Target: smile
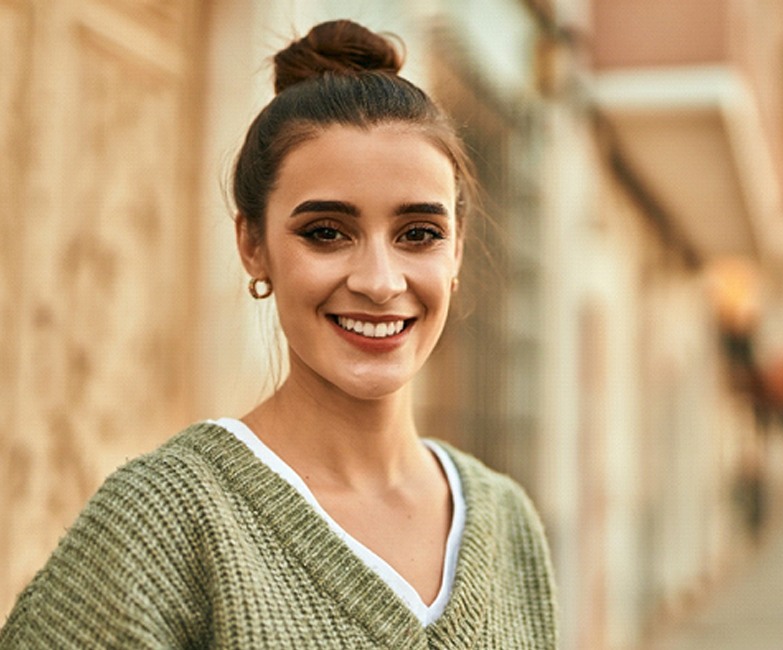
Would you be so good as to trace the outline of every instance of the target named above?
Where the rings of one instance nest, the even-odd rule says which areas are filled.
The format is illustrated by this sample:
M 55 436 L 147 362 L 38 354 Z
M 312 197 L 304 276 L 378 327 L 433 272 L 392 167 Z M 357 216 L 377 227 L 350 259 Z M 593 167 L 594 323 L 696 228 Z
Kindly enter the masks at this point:
M 369 338 L 387 338 L 398 334 L 405 328 L 405 320 L 399 320 L 377 323 L 362 321 L 340 316 L 335 318 L 338 325 L 343 329 L 360 335 Z

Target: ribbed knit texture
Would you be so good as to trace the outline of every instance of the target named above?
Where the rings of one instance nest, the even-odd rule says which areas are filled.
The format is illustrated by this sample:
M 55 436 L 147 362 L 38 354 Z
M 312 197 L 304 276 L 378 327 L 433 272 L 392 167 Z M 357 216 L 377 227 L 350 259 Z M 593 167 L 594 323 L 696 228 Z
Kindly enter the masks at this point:
M 203 422 L 185 430 L 156 451 L 131 462 L 114 473 L 92 499 L 46 564 L 20 597 L 0 634 L 0 648 L 161 648 L 314 649 L 318 648 L 459 649 L 556 649 L 556 616 L 549 558 L 541 525 L 525 493 L 510 479 L 493 472 L 474 459 L 447 446 L 462 478 L 467 507 L 467 517 L 452 596 L 442 616 L 426 629 L 377 575 L 362 563 L 291 486 L 260 462 L 241 442 L 220 427 Z

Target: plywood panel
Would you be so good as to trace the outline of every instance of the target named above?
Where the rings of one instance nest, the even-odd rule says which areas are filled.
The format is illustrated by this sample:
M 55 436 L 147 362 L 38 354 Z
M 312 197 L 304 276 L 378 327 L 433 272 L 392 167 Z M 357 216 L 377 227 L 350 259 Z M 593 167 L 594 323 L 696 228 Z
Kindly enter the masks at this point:
M 184 36 L 192 11 L 191 2 L 180 0 L 103 0 L 103 4 L 118 10 L 159 34 L 166 35 L 168 39 L 174 38 L 178 39 Z
M 0 163 L 0 205 L 17 205 L 15 210 L 4 209 L 0 233 L 0 361 L 12 367 L 0 404 L 12 411 L 0 436 L 4 475 L 0 497 L 0 618 L 4 615 L 16 593 L 42 565 L 57 540 L 107 474 L 127 458 L 157 445 L 188 420 L 189 383 L 186 362 L 194 288 L 190 287 L 195 205 L 191 169 L 199 149 L 192 130 L 197 114 L 192 99 L 197 60 L 187 48 L 196 41 L 195 2 L 143 3 L 32 0 L 0 4 L 0 57 L 15 64 L 7 71 L 4 64 L 0 84 L 0 142 L 14 154 Z M 9 218 L 9 211 L 25 215 L 22 224 Z M 150 56 L 150 42 L 161 56 Z
M 731 3 L 726 0 L 611 0 L 593 0 L 591 6 L 593 31 L 591 40 L 593 63 L 597 69 L 608 69 L 632 67 L 712 64 L 724 62 L 728 55 L 728 37 L 729 33 L 728 8 Z
M 0 2 L 0 59 L 3 63 L 0 78 L 0 184 L 0 476 L 5 477 L 6 489 L 0 489 L 0 513 L 8 511 L 9 503 L 17 487 L 10 482 L 12 467 L 19 465 L 19 460 L 13 457 L 7 434 L 16 414 L 16 391 L 19 362 L 18 341 L 21 326 L 19 310 L 22 288 L 18 270 L 22 260 L 22 246 L 25 227 L 25 217 L 20 189 L 25 162 L 25 141 L 30 127 L 26 119 L 27 89 L 27 75 L 30 65 L 31 18 L 27 2 Z M 10 542 L 8 526 L 0 526 L 0 594 L 4 586 L 4 576 L 8 576 L 10 567 Z
M 75 217 L 73 230 L 58 253 L 65 283 L 62 290 L 76 308 L 65 332 L 71 363 L 66 398 L 110 438 L 115 435 L 99 422 L 103 420 L 114 422 L 113 429 L 143 412 L 148 423 L 165 425 L 165 414 L 181 395 L 178 357 L 183 333 L 179 323 L 188 306 L 180 302 L 188 293 L 182 289 L 186 276 L 182 247 L 187 241 L 189 212 L 184 207 L 179 163 L 180 139 L 177 81 L 140 66 L 133 58 L 111 48 L 89 33 L 82 33 L 79 46 L 79 103 L 86 108 L 75 128 L 72 213 Z M 117 394 L 89 390 L 95 384 L 116 387 Z

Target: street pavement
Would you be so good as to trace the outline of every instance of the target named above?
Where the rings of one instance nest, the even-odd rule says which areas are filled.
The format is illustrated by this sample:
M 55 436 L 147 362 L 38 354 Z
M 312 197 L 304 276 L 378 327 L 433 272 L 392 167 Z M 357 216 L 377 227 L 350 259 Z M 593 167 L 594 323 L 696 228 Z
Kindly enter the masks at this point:
M 750 561 L 742 572 L 728 579 L 722 590 L 715 594 L 688 620 L 652 646 L 652 650 L 783 650 L 783 534 L 779 531 L 775 537 L 767 540 L 757 557 Z

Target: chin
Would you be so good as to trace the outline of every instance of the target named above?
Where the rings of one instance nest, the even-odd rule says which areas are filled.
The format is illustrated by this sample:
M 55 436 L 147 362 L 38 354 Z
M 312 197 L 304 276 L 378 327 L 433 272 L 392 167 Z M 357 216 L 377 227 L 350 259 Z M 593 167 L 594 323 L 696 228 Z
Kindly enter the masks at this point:
M 341 386 L 337 386 L 342 392 L 355 399 L 371 401 L 383 399 L 394 395 L 400 392 L 407 384 L 407 382 L 403 383 L 397 382 L 379 382 L 377 383 L 371 382 L 359 385 Z
M 360 400 L 378 400 L 393 396 L 405 388 L 412 380 L 415 374 L 414 364 L 396 362 L 350 363 L 337 363 L 334 359 L 320 360 L 316 363 L 309 364 L 292 352 L 291 374 L 299 376 L 305 383 L 314 382 L 332 392 L 340 393 L 350 398 Z
M 347 379 L 337 380 L 332 384 L 342 392 L 356 399 L 367 400 L 377 400 L 395 395 L 405 388 L 412 379 L 411 375 L 402 377 L 398 375 L 390 376 L 379 375 L 375 373 L 357 376 Z

